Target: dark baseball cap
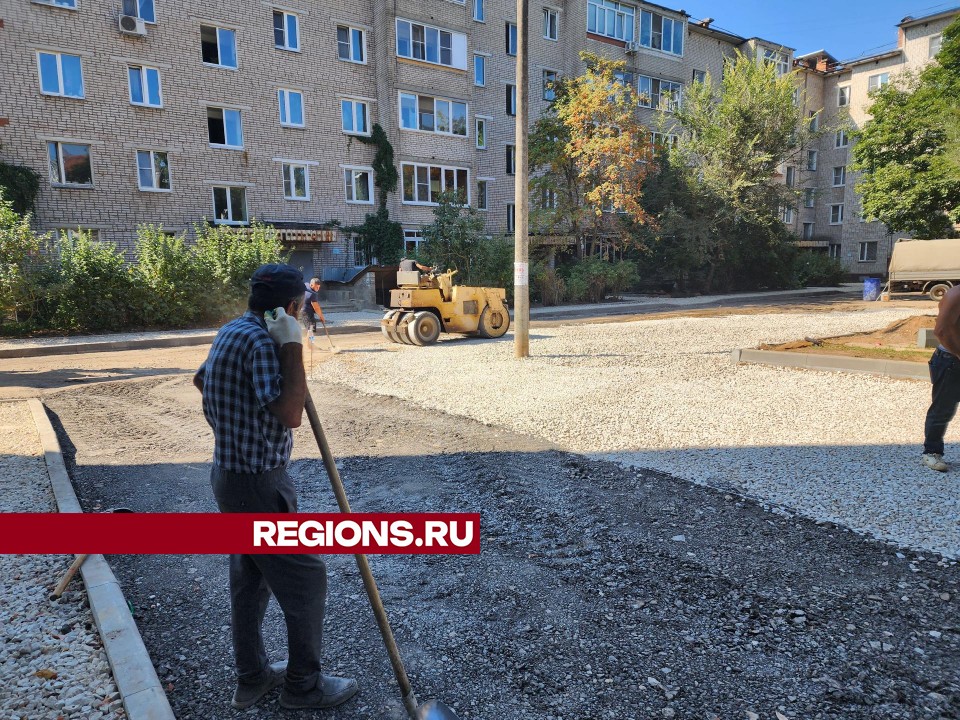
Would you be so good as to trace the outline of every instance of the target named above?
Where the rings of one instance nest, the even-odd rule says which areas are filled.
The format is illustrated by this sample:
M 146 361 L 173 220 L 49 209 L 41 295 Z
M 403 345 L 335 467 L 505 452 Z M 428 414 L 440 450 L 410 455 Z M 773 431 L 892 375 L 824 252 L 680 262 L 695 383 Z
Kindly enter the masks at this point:
M 293 297 L 299 292 L 304 292 L 304 279 L 299 269 L 287 264 L 266 264 L 259 267 L 252 275 L 250 281 L 251 295 L 276 295 L 288 297 Z

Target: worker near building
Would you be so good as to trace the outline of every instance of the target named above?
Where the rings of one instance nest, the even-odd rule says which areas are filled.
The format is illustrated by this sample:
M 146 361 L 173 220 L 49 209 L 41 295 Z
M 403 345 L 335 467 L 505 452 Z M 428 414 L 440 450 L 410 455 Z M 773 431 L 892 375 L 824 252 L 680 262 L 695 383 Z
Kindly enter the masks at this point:
M 316 331 L 316 325 L 318 321 L 322 323 L 326 323 L 319 301 L 319 291 L 321 287 L 321 282 L 319 278 L 313 277 L 309 282 L 304 284 L 304 298 L 303 307 L 301 313 L 301 318 L 306 328 Z
M 926 416 L 924 444 L 922 462 L 926 467 L 943 472 L 947 471 L 949 466 L 944 460 L 944 436 L 948 425 L 955 415 L 960 401 L 960 286 L 955 286 L 946 293 L 939 303 L 939 311 L 934 330 L 939 344 L 929 363 L 930 375 L 932 383 L 932 401 Z
M 292 430 L 301 424 L 307 390 L 302 351 L 302 331 L 296 318 L 305 291 L 301 274 L 293 266 L 272 264 L 259 267 L 251 278 L 247 313 L 221 327 L 206 358 L 193 379 L 202 396 L 203 412 L 214 433 L 214 460 L 210 475 L 213 492 L 221 512 L 270 513 L 297 513 L 297 495 L 287 471 L 292 449 Z M 253 705 L 281 683 L 280 705 L 295 709 L 329 708 L 344 702 L 357 692 L 356 680 L 324 675 L 321 668 L 321 647 L 327 585 L 326 566 L 318 555 L 293 554 L 230 555 L 229 568 L 233 644 L 238 681 L 231 705 L 239 710 Z M 271 595 L 275 595 L 286 619 L 289 661 L 269 664 L 260 627 Z
M 399 267 L 400 271 L 419 271 L 425 273 L 433 272 L 434 268 L 422 264 L 410 258 L 403 258 L 400 260 Z

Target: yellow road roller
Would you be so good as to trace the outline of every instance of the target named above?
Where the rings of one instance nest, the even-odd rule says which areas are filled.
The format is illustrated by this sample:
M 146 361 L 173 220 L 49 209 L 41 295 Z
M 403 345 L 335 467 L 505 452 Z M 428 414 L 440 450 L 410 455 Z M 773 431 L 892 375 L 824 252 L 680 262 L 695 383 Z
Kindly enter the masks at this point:
M 391 290 L 390 304 L 381 322 L 383 335 L 391 342 L 424 346 L 436 342 L 441 332 L 457 333 L 488 338 L 499 338 L 507 332 L 510 321 L 505 289 L 454 285 L 452 280 L 457 271 L 422 273 L 402 270 L 397 273 L 398 288 Z

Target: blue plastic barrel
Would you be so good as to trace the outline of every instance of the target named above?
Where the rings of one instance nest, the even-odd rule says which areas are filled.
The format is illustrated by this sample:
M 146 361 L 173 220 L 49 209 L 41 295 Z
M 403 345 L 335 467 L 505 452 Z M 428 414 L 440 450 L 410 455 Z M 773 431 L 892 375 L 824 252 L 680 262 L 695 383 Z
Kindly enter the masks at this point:
M 863 297 L 863 301 L 874 301 L 878 299 L 881 289 L 881 283 L 879 278 L 871 278 L 864 278 Z

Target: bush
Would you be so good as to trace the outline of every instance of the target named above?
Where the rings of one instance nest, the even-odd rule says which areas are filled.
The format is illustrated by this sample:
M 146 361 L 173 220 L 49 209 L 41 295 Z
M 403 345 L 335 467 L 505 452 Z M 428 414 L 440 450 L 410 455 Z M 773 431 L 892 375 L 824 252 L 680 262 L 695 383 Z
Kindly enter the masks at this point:
M 182 327 L 207 319 L 216 319 L 218 303 L 209 303 L 210 283 L 204 279 L 202 267 L 196 252 L 187 246 L 182 235 L 174 236 L 164 232 L 161 225 L 142 225 L 137 228 L 137 262 L 130 270 L 139 295 L 137 304 L 141 323 L 150 326 Z
M 611 263 L 599 258 L 589 258 L 578 263 L 571 268 L 569 277 L 566 281 L 568 300 L 576 302 L 585 300 L 592 303 L 602 302 L 610 294 L 616 295 L 633 286 L 640 280 L 635 263 L 628 261 Z
M 40 253 L 43 244 L 48 238 L 36 235 L 31 227 L 29 214 L 22 217 L 14 211 L 12 203 L 4 199 L 2 189 L 0 189 L 0 321 L 9 318 L 18 324 L 27 320 L 33 315 L 37 289 L 32 281 L 31 271 L 41 259 Z
M 287 260 L 277 230 L 254 220 L 249 232 L 224 225 L 210 225 L 195 226 L 197 259 L 207 277 L 216 279 L 227 288 L 240 290 L 245 296 L 250 275 L 262 264 L 281 263 Z
M 532 289 L 534 297 L 544 306 L 552 306 L 561 304 L 566 298 L 568 290 L 566 282 L 558 273 L 555 268 L 551 268 L 541 261 L 534 266 L 532 281 Z
M 793 264 L 793 271 L 797 281 L 802 287 L 813 286 L 836 286 L 843 282 L 847 273 L 838 259 L 830 257 L 825 253 L 816 253 L 808 251 L 802 251 L 797 254 Z
M 506 288 L 508 302 L 513 298 L 514 244 L 512 238 L 507 238 L 500 236 L 480 240 L 476 251 L 475 258 L 472 264 L 473 284 L 487 287 Z

